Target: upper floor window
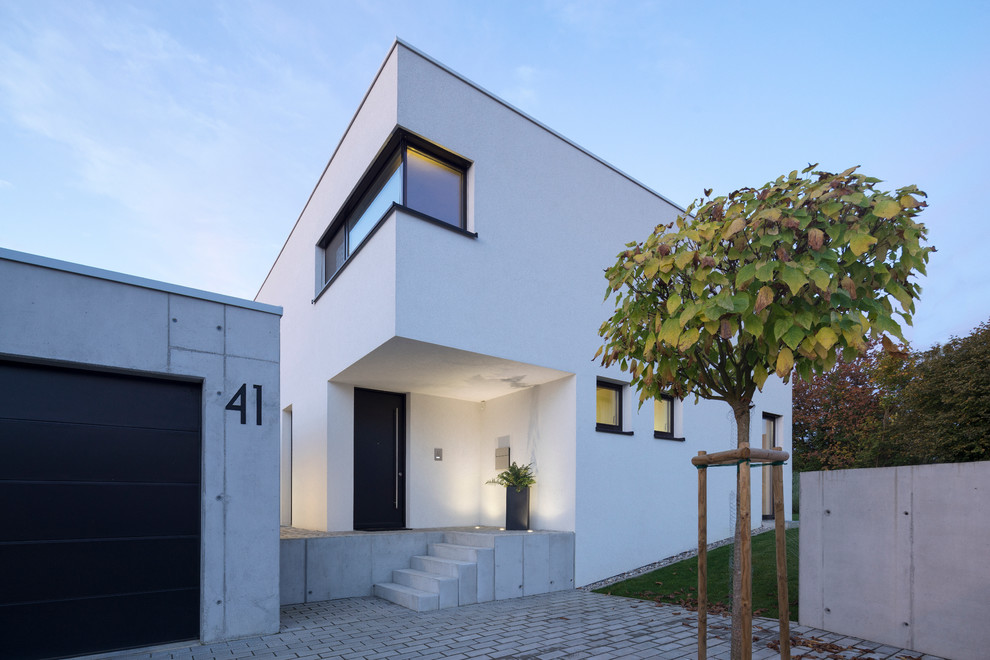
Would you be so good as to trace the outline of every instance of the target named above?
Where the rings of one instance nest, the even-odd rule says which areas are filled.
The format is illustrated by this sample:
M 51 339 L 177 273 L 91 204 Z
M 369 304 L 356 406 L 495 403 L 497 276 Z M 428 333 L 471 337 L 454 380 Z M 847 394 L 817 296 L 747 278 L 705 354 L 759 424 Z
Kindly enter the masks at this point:
M 465 174 L 470 162 L 402 130 L 397 129 L 318 243 L 323 252 L 323 283 L 328 283 L 362 244 L 395 205 L 422 218 L 466 231 L 466 191 Z
M 465 205 L 464 200 L 464 174 L 463 169 L 421 150 L 410 147 L 405 150 L 405 162 L 407 169 L 405 183 L 405 206 L 457 227 L 464 228 Z

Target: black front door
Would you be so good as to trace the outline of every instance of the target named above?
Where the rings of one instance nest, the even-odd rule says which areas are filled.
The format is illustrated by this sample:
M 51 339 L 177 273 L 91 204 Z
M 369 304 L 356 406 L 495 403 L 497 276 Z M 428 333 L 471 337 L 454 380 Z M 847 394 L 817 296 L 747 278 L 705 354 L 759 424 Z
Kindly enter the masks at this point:
M 354 388 L 354 530 L 402 529 L 405 525 L 405 397 L 401 394 Z

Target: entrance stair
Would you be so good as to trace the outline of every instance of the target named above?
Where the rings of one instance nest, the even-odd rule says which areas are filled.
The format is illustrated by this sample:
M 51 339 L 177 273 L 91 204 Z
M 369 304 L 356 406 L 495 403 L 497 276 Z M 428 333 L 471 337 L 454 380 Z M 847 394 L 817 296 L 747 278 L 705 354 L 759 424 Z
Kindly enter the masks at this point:
M 374 584 L 374 595 L 416 611 L 428 611 L 495 600 L 495 571 L 494 548 L 469 545 L 472 535 L 458 534 L 455 540 L 451 534 L 445 534 L 442 543 L 428 543 L 428 554 L 410 558 L 410 568 L 393 569 L 391 582 Z
M 280 562 L 280 600 L 283 605 L 376 595 L 419 611 L 444 609 L 457 606 L 565 590 L 574 588 L 574 533 L 549 530 L 517 531 L 490 527 L 472 526 L 373 532 L 325 532 L 288 528 L 282 530 Z

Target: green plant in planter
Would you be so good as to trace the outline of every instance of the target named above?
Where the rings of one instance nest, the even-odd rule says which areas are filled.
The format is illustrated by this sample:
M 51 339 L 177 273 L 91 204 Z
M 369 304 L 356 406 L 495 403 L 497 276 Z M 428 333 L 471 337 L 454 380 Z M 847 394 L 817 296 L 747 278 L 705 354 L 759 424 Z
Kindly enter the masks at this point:
M 494 478 L 485 483 L 509 487 L 515 487 L 517 492 L 521 492 L 523 488 L 526 488 L 536 483 L 532 468 L 532 463 L 522 466 L 512 462 L 509 468 L 499 474 Z

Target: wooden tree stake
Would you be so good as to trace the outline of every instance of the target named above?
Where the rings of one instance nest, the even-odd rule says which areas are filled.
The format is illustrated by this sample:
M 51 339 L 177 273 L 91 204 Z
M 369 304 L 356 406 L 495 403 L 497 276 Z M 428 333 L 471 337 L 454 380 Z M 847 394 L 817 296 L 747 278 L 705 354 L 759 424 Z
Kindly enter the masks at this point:
M 737 465 L 737 484 L 738 492 L 737 515 L 737 525 L 740 531 L 741 611 L 741 629 L 742 637 L 741 660 L 750 660 L 752 655 L 752 568 L 751 545 L 751 507 L 750 466 L 748 462 Z M 740 443 L 740 449 L 749 449 L 748 443 Z
M 782 466 L 778 464 L 772 466 L 772 480 L 775 526 L 776 560 L 778 595 L 780 653 L 782 660 L 790 660 L 789 607 L 787 568 L 786 536 L 783 501 L 783 475 Z M 777 451 L 782 451 L 782 447 L 773 447 Z
M 698 660 L 705 660 L 707 655 L 707 467 L 698 465 L 698 599 Z M 698 456 L 704 456 L 707 452 L 699 451 Z
M 699 479 L 698 506 L 699 514 L 698 537 L 698 659 L 705 660 L 707 651 L 707 467 L 735 464 L 737 469 L 737 528 L 740 534 L 740 602 L 742 642 L 739 656 L 744 660 L 752 660 L 752 579 L 750 463 L 779 463 L 772 466 L 772 489 L 774 504 L 776 554 L 780 619 L 780 655 L 785 660 L 790 660 L 789 617 L 787 586 L 785 523 L 783 509 L 783 473 L 781 464 L 790 456 L 779 447 L 768 450 L 751 450 L 748 443 L 741 443 L 738 449 L 709 454 L 701 450 L 690 462 L 698 469 Z

